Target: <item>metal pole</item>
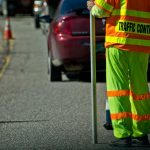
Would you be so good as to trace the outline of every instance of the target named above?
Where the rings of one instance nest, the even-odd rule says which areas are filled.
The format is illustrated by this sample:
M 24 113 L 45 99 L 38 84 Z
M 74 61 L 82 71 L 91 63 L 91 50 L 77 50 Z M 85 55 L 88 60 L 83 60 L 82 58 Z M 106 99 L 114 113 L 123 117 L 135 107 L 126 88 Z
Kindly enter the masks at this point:
M 91 59 L 91 96 L 92 112 L 92 130 L 93 144 L 97 144 L 98 143 L 97 138 L 97 108 L 96 93 L 96 44 L 95 23 L 95 18 L 90 12 L 90 43 Z

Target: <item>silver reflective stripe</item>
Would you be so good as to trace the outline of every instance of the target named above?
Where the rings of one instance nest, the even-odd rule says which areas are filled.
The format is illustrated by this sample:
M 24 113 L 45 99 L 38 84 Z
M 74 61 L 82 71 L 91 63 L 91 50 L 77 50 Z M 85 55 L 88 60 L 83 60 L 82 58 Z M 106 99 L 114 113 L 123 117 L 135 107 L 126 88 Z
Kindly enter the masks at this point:
M 118 37 L 110 36 L 106 36 L 105 40 L 106 38 L 106 42 L 115 43 L 124 44 L 135 45 L 139 46 L 137 45 L 142 46 L 150 46 L 150 41 L 148 40 L 136 39 L 128 38 Z
M 118 16 L 116 15 L 121 16 L 131 16 L 141 18 L 150 19 L 150 12 L 137 11 L 133 10 L 121 9 L 122 10 L 118 9 L 117 9 L 113 10 L 113 11 L 111 15 L 114 16 Z
M 120 2 L 121 8 L 119 9 L 126 9 L 127 7 L 126 8 L 127 3 L 125 2 L 128 0 L 120 0 Z
M 103 8 L 109 12 L 113 12 L 112 11 L 114 7 L 106 2 L 104 1 L 106 0 L 95 0 L 95 3 L 98 7 Z

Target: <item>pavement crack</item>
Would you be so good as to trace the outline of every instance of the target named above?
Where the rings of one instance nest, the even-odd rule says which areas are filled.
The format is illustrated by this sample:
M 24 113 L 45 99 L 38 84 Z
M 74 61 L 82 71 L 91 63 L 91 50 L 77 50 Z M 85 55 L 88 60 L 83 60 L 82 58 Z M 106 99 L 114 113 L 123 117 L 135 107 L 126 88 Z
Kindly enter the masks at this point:
M 30 123 L 43 122 L 49 122 L 51 120 L 19 120 L 21 121 L 15 120 L 11 120 L 13 121 L 0 121 L 0 124 L 6 124 L 19 123 Z

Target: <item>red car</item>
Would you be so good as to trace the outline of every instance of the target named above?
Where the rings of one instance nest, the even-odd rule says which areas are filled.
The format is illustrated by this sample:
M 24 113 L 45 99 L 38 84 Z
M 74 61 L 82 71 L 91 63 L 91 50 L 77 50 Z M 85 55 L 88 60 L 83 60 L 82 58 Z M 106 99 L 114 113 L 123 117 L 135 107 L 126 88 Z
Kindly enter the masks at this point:
M 61 81 L 62 79 L 62 72 L 66 74 L 69 78 L 70 77 L 74 74 L 80 74 L 84 72 L 90 72 L 90 23 L 89 12 L 86 7 L 86 4 L 87 0 L 61 0 L 54 16 L 54 17 L 51 22 L 49 27 L 48 40 L 48 55 L 49 65 L 50 77 L 51 81 Z M 105 20 L 100 19 L 96 19 L 96 31 L 97 53 L 97 72 L 105 72 L 105 50 L 104 46 L 105 26 Z

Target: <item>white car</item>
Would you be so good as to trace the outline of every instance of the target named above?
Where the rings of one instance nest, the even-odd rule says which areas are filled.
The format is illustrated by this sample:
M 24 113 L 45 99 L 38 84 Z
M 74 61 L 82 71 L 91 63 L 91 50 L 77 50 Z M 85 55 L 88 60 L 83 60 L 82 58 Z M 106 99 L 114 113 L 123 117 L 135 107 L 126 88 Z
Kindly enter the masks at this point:
M 42 6 L 42 11 L 40 15 L 40 18 L 45 17 L 43 16 L 48 16 L 50 12 L 49 11 L 49 7 L 47 2 L 45 1 L 43 1 Z M 47 34 L 48 30 L 49 24 L 47 21 L 46 23 L 44 19 L 40 19 L 40 22 L 41 29 L 43 33 L 43 34 Z
M 34 15 L 39 14 L 41 13 L 42 9 L 42 0 L 34 0 L 33 11 Z
M 33 10 L 34 16 L 35 29 L 36 28 L 40 28 L 40 26 L 39 17 L 42 11 L 42 0 L 34 0 Z

